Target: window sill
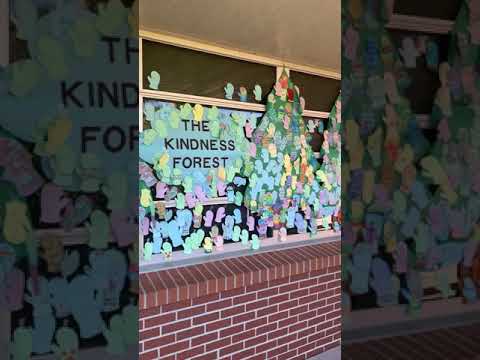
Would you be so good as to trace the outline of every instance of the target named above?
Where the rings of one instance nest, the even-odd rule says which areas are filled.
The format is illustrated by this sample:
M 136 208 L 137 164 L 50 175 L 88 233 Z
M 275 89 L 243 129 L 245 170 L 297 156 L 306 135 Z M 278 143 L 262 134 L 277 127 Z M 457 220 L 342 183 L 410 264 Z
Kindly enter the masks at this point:
M 310 273 L 326 273 L 328 267 L 340 268 L 340 233 L 322 236 L 316 240 L 306 240 L 282 244 L 275 250 L 271 247 L 262 251 L 251 252 L 243 250 L 240 256 L 234 252 L 230 252 L 228 257 L 211 259 L 213 255 L 208 255 L 208 261 L 192 265 L 184 266 L 177 264 L 166 269 L 154 270 L 147 272 L 144 266 L 140 279 L 139 310 L 155 308 L 164 305 L 182 302 L 196 298 L 227 291 L 242 287 L 266 284 L 288 277 L 303 276 Z
M 261 249 L 253 251 L 240 243 L 230 243 L 224 246 L 224 250 L 220 252 L 219 251 L 209 254 L 205 253 L 203 249 L 194 250 L 191 254 L 184 254 L 183 251 L 175 251 L 172 259 L 166 261 L 162 254 L 153 255 L 150 261 L 141 260 L 139 272 L 144 273 L 175 268 L 183 266 L 187 266 L 205 263 L 213 261 L 256 254 L 264 252 L 303 246 L 330 242 L 340 240 L 341 233 L 330 230 L 318 232 L 313 238 L 306 234 L 290 235 L 287 241 L 281 242 L 274 238 L 268 238 L 261 241 Z

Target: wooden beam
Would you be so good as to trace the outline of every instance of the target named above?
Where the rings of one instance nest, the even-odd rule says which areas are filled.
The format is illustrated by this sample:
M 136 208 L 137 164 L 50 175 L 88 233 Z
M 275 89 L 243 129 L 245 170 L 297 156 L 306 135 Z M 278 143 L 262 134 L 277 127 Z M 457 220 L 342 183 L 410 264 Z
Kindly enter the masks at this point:
M 440 19 L 423 17 L 404 15 L 397 14 L 393 14 L 389 22 L 386 27 L 389 29 L 398 30 L 402 30 L 416 32 L 437 34 L 444 35 L 448 34 L 452 29 L 454 22 L 449 20 L 444 20 Z

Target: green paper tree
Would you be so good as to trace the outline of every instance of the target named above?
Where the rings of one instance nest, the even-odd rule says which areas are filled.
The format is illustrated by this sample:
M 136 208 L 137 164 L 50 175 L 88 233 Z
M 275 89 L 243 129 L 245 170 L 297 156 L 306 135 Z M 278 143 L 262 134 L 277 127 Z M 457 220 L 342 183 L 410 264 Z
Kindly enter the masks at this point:
M 288 221 L 288 208 L 294 209 L 293 214 L 298 210 L 309 212 L 308 207 L 313 206 L 317 209 L 319 204 L 318 199 L 319 184 L 316 178 L 317 161 L 309 144 L 309 136 L 306 130 L 302 116 L 304 99 L 300 97 L 299 90 L 284 71 L 280 77 L 269 95 L 265 113 L 254 133 L 252 142 L 245 160 L 245 176 L 249 177 L 249 183 L 245 195 L 245 204 L 252 212 L 257 213 L 262 219 L 273 218 L 273 223 L 281 226 Z

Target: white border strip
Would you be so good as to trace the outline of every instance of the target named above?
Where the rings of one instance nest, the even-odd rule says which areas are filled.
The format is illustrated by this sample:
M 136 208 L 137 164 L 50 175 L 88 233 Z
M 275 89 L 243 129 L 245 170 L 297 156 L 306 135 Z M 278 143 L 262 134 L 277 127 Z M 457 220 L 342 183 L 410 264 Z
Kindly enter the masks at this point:
M 190 103 L 199 104 L 207 106 L 213 106 L 247 111 L 266 112 L 266 107 L 262 104 L 243 102 L 238 101 L 191 95 L 161 91 L 143 89 L 140 92 L 140 101 L 142 102 L 144 98 L 166 101 Z M 305 110 L 302 115 L 303 117 L 324 118 L 329 118 L 329 112 L 314 111 L 310 110 Z

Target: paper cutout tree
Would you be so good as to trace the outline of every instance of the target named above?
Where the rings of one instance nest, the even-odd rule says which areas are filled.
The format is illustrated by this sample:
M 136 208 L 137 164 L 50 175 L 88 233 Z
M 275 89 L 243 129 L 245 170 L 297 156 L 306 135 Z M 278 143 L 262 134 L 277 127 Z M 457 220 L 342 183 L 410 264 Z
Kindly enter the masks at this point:
M 480 162 L 479 158 L 480 148 L 480 121 L 479 71 L 478 67 L 480 52 L 480 3 L 472 1 L 464 1 L 453 29 L 448 63 L 441 64 L 439 74 L 441 86 L 436 95 L 432 119 L 437 126 L 438 138 L 431 158 L 424 165 L 431 174 L 432 180 L 437 186 L 434 203 L 432 207 L 432 217 L 435 221 L 433 230 L 437 241 L 456 249 L 457 257 L 453 259 L 467 268 L 471 267 L 480 238 L 480 230 L 478 223 L 480 216 Z M 476 296 L 470 296 L 468 277 L 462 279 L 464 297 L 469 301 L 475 300 Z M 448 224 L 442 224 L 441 215 L 449 218 Z
M 404 65 L 395 50 L 385 26 L 387 19 L 382 13 L 387 9 L 387 2 L 369 2 L 352 1 L 344 3 L 343 14 L 342 91 L 345 136 L 342 158 L 342 208 L 345 218 L 343 229 L 344 274 L 345 291 L 355 295 L 366 294 L 372 289 L 375 293 L 378 305 L 384 306 L 396 302 L 398 298 L 398 277 L 405 277 L 408 286 L 401 291 L 409 302 L 411 310 L 417 310 L 422 292 L 418 291 L 419 273 L 412 264 L 416 264 L 417 258 L 423 256 L 428 248 L 428 242 L 424 242 L 427 227 L 425 218 L 428 213 L 429 195 L 423 179 L 416 169 L 428 146 L 407 100 L 402 94 L 407 79 Z M 396 274 L 392 274 L 383 260 L 393 256 L 394 261 L 391 265 Z
M 249 151 L 244 162 L 244 175 L 250 179 L 245 195 L 245 204 L 250 211 L 260 216 L 260 223 L 273 224 L 278 229 L 287 225 L 291 228 L 293 221 L 299 232 L 306 232 L 305 220 L 314 219 L 310 206 L 318 210 L 319 206 L 318 194 L 320 187 L 315 174 L 317 163 L 310 145 L 302 116 L 305 101 L 300 97 L 299 90 L 284 71 L 280 77 L 269 95 L 265 113 L 254 133 Z M 297 211 L 303 211 L 303 216 Z
M 341 135 L 341 95 L 339 95 L 329 116 L 328 121 L 327 130 L 323 132 L 324 139 L 321 151 L 322 165 L 317 173 L 326 180 L 322 184 L 324 188 L 320 192 L 320 203 L 322 207 L 321 213 L 328 213 L 333 205 L 335 209 L 334 215 L 337 215 L 340 210 L 341 204 L 340 200 L 341 192 L 341 143 L 340 139 Z M 328 227 L 327 217 L 323 217 L 323 226 Z M 338 218 L 333 226 L 338 227 Z

